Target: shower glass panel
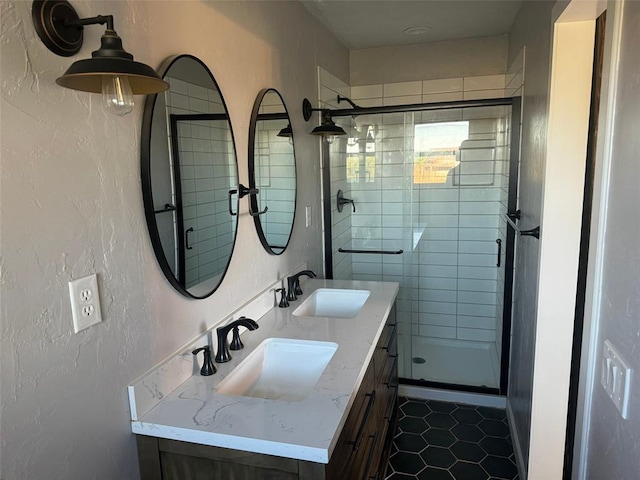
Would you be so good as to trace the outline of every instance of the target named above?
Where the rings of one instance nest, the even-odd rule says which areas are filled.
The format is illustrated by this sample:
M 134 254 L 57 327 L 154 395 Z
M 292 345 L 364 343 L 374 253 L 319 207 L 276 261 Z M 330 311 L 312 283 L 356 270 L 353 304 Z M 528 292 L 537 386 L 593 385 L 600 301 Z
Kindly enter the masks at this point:
M 397 306 L 399 326 L 399 374 L 408 383 L 445 384 L 493 391 L 500 387 L 501 348 L 506 250 L 506 227 L 502 218 L 508 205 L 511 106 L 483 106 L 444 110 L 373 114 L 333 118 L 350 134 L 330 147 L 331 233 L 333 278 L 400 282 Z M 339 190 L 355 205 L 346 204 L 339 213 L 336 199 Z

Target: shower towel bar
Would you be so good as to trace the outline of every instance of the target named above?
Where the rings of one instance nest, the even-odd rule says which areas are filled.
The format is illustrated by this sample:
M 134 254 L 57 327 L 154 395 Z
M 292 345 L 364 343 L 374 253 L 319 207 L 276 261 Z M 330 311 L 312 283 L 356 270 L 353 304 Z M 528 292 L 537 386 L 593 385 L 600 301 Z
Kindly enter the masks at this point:
M 347 253 L 370 254 L 379 254 L 394 255 L 398 255 L 403 253 L 403 249 L 395 251 L 375 250 L 367 250 L 347 249 L 339 248 L 338 252 L 343 253 Z
M 534 237 L 538 240 L 540 237 L 540 226 L 534 228 L 529 230 L 521 230 L 512 219 L 512 217 L 516 218 L 520 218 L 520 211 L 516 211 L 517 217 L 512 213 L 504 214 L 508 224 L 517 232 L 522 236 L 530 236 Z
M 154 211 L 155 214 L 173 211 L 177 210 L 176 209 L 176 207 L 168 203 L 166 204 L 165 204 L 164 208 L 160 209 Z

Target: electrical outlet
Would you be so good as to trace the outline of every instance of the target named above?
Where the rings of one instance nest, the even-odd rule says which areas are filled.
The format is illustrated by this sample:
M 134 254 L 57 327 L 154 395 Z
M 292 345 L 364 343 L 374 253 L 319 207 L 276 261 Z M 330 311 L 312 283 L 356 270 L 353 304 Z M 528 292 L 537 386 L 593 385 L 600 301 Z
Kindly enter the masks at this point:
M 74 328 L 75 334 L 102 321 L 97 281 L 97 275 L 95 274 L 69 282 L 69 288 L 73 319 Z
M 605 390 L 624 419 L 628 417 L 628 408 L 631 378 L 632 371 L 627 363 L 613 346 L 609 340 L 605 340 L 603 349 L 602 360 L 601 383 Z

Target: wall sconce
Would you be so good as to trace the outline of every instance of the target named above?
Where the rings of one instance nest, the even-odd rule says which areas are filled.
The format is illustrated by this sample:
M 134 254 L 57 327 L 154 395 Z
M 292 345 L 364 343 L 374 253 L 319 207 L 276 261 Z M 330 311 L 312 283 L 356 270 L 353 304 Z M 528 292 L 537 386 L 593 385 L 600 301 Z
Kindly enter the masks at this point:
M 292 138 L 293 136 L 292 128 L 290 124 L 287 125 L 287 126 L 280 130 L 277 136 L 280 137 L 288 138 Z
M 322 136 L 325 142 L 332 144 L 336 136 L 348 135 L 347 133 L 333 122 L 331 116 L 331 112 L 329 109 L 313 108 L 309 100 L 305 98 L 302 106 L 304 121 L 309 121 L 313 112 L 316 111 L 321 111 L 321 124 L 313 129 L 309 134 Z
M 37 34 L 48 49 L 57 55 L 68 57 L 76 54 L 81 48 L 83 41 L 83 27 L 89 25 L 106 25 L 106 30 L 101 39 L 101 47 L 92 53 L 92 58 L 75 61 L 63 75 L 56 80 L 57 84 L 66 88 L 93 93 L 102 93 L 104 106 L 108 111 L 117 115 L 125 115 L 133 110 L 134 102 L 133 95 L 158 93 L 168 89 L 170 85 L 160 78 L 153 68 L 145 64 L 134 61 L 133 56 L 124 50 L 121 39 L 114 30 L 113 16 L 109 15 L 81 19 L 67 0 L 35 0 L 32 5 L 32 20 Z
M 282 128 L 278 133 L 277 136 L 280 137 L 284 138 L 288 138 L 288 140 L 289 144 L 293 145 L 293 133 L 292 128 L 290 122 L 286 127 Z

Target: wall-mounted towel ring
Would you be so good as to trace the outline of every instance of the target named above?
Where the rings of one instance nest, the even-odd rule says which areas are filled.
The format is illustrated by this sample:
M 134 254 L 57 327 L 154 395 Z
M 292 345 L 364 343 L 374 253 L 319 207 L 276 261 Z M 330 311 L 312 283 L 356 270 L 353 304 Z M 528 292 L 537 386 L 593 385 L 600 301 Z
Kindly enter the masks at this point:
M 353 213 L 355 213 L 356 209 L 354 201 L 345 197 L 344 196 L 342 190 L 338 190 L 337 195 L 337 208 L 338 212 L 342 212 L 343 208 L 343 206 L 347 204 L 351 204 L 353 209 Z

